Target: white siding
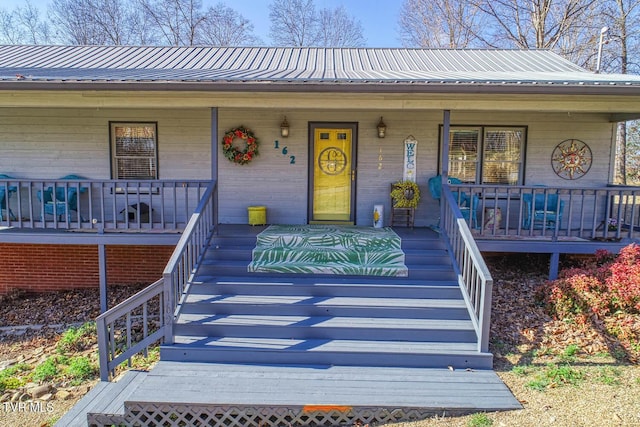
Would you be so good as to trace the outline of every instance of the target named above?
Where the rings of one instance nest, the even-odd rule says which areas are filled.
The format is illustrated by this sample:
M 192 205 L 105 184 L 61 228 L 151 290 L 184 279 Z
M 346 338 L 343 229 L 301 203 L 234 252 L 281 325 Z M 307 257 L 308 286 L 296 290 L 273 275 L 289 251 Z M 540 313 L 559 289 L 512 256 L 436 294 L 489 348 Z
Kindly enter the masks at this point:
M 94 179 L 111 179 L 111 172 L 109 130 L 109 121 L 153 121 L 158 123 L 159 175 L 161 179 L 210 179 L 211 137 L 209 109 L 149 110 L 105 109 L 18 109 L 0 108 L 0 172 L 19 178 L 42 179 L 54 179 L 71 173 Z
M 422 191 L 422 201 L 416 212 L 416 226 L 426 226 L 437 223 L 439 212 L 438 204 L 429 195 L 427 180 L 438 171 L 438 137 L 443 115 L 441 111 L 379 111 L 373 112 L 348 110 L 338 111 L 286 111 L 219 109 L 219 142 L 227 130 L 243 125 L 249 127 L 260 140 L 260 155 L 248 165 L 235 165 L 224 158 L 219 144 L 220 220 L 224 223 L 247 223 L 247 207 L 254 205 L 267 206 L 267 222 L 300 224 L 307 222 L 307 213 L 309 145 L 308 130 L 309 122 L 358 122 L 357 194 L 356 221 L 357 225 L 371 225 L 373 205 L 381 203 L 385 204 L 385 224 L 389 218 L 390 201 L 388 196 L 390 183 L 402 178 L 403 141 L 411 134 L 418 142 L 417 181 Z M 609 176 L 613 126 L 605 115 L 554 113 L 505 113 L 495 114 L 453 111 L 451 115 L 452 125 L 528 126 L 525 185 L 573 186 L 607 185 Z M 589 145 L 593 153 L 593 166 L 587 175 L 576 181 L 567 181 L 556 176 L 551 169 L 551 154 L 557 143 L 570 138 L 581 139 Z M 279 125 L 285 113 L 291 127 L 290 138 L 280 138 Z M 376 125 L 381 115 L 388 127 L 386 139 L 377 138 Z M 275 139 L 279 141 L 280 148 L 287 145 L 288 155 L 283 156 L 280 150 L 273 149 Z M 383 156 L 382 169 L 378 169 L 378 158 L 381 150 Z M 295 165 L 289 164 L 289 155 L 296 155 Z

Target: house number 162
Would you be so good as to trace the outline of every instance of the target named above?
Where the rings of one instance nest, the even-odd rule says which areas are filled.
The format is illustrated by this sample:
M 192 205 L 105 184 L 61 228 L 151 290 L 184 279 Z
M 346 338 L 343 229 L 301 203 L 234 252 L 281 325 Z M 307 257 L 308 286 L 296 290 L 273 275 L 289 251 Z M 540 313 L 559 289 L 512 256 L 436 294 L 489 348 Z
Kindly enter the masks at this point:
M 286 156 L 288 154 L 288 150 L 287 146 L 283 146 L 281 150 L 282 155 Z M 290 155 L 289 158 L 289 164 L 295 164 L 295 157 L 294 155 Z M 275 140 L 274 143 L 274 149 L 280 149 L 278 140 Z

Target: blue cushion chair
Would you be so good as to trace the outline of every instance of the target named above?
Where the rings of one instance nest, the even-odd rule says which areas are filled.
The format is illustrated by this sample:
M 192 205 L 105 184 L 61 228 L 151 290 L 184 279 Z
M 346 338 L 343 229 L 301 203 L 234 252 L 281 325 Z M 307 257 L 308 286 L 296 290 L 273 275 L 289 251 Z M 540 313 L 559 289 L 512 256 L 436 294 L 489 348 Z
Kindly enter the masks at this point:
M 559 199 L 558 194 L 534 194 L 527 193 L 522 196 L 525 211 L 523 217 L 523 228 L 528 229 L 533 226 L 533 229 L 555 229 L 557 225 L 560 229 L 564 205 L 564 201 Z
M 38 198 L 43 204 L 45 215 L 51 215 L 58 216 L 58 221 L 63 221 L 63 216 L 67 215 L 67 221 L 71 223 L 71 213 L 75 211 L 82 222 L 84 219 L 80 216 L 79 211 L 78 190 L 81 194 L 86 191 L 86 187 L 68 186 L 66 187 L 56 187 L 55 190 L 51 187 L 37 193 Z M 68 175 L 59 179 L 78 180 L 85 178 L 75 175 Z
M 477 217 L 477 209 L 479 202 L 479 198 L 477 194 L 470 196 L 463 192 L 452 191 L 453 195 L 457 202 L 462 215 L 469 223 L 471 227 L 479 228 Z M 441 197 L 442 179 L 440 174 L 429 179 L 428 183 L 430 192 L 433 198 L 439 201 Z M 454 177 L 448 177 L 448 184 L 462 184 L 462 181 Z
M 17 219 L 12 210 L 7 208 L 7 200 L 11 193 L 17 191 L 17 186 L 11 186 L 3 184 L 0 184 L 0 220 L 4 220 L 4 216 L 2 215 L 2 211 L 6 212 L 8 217 L 12 220 L 16 220 Z M 13 178 L 5 174 L 0 174 L 0 179 L 11 179 Z

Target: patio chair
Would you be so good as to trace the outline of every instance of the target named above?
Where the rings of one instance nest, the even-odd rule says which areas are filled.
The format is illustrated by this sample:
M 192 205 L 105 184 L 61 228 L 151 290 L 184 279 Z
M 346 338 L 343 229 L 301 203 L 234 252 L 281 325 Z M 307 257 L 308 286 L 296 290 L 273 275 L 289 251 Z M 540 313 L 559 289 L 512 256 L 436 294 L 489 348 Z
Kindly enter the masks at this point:
M 5 219 L 1 212 L 3 211 L 7 213 L 7 217 L 12 220 L 16 220 L 16 217 L 10 208 L 8 208 L 7 200 L 10 194 L 17 191 L 17 187 L 0 184 L 0 220 Z M 0 179 L 11 179 L 12 177 L 4 174 L 0 174 Z
M 453 195 L 457 202 L 460 210 L 464 219 L 468 221 L 471 227 L 478 228 L 479 224 L 477 218 L 477 209 L 479 202 L 479 198 L 477 194 L 470 196 L 464 192 L 452 191 Z M 440 202 L 442 185 L 442 179 L 441 175 L 437 175 L 429 179 L 428 183 L 430 192 L 433 198 Z M 448 184 L 462 184 L 462 181 L 454 177 L 448 177 Z
M 523 194 L 522 199 L 525 205 L 525 211 L 523 217 L 523 228 L 527 229 L 531 228 L 533 218 L 533 229 L 555 229 L 557 224 L 559 229 L 561 226 L 561 222 L 564 206 L 564 201 L 559 199 L 558 194 L 535 194 L 535 199 L 533 194 Z
M 393 226 L 401 225 L 407 227 L 413 228 L 415 219 L 415 207 L 396 207 L 397 201 L 391 196 L 391 220 L 390 224 L 393 228 Z M 393 191 L 396 185 L 392 183 L 389 190 Z
M 58 221 L 63 221 L 63 216 L 67 215 L 67 221 L 71 223 L 71 213 L 75 211 L 80 221 L 84 221 L 79 212 L 78 190 L 81 194 L 86 191 L 86 187 L 67 186 L 67 188 L 63 187 L 56 187 L 55 190 L 51 187 L 37 192 L 37 196 L 43 205 L 45 215 L 51 215 L 58 216 Z M 59 179 L 79 180 L 85 178 L 75 175 L 68 175 Z

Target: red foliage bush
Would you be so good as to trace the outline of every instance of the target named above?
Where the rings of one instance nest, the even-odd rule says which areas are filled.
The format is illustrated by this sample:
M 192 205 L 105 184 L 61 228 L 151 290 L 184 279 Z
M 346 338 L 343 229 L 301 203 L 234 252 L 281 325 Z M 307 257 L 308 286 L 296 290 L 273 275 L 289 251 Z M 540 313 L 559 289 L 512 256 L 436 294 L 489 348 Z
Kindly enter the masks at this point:
M 545 284 L 540 290 L 545 303 L 551 314 L 559 318 L 574 317 L 584 320 L 594 315 L 601 318 L 614 313 L 635 314 L 640 314 L 640 246 L 632 244 L 621 250 L 618 255 L 613 255 L 606 251 L 598 251 L 594 257 L 585 262 L 582 266 L 568 269 L 562 271 L 559 279 Z

